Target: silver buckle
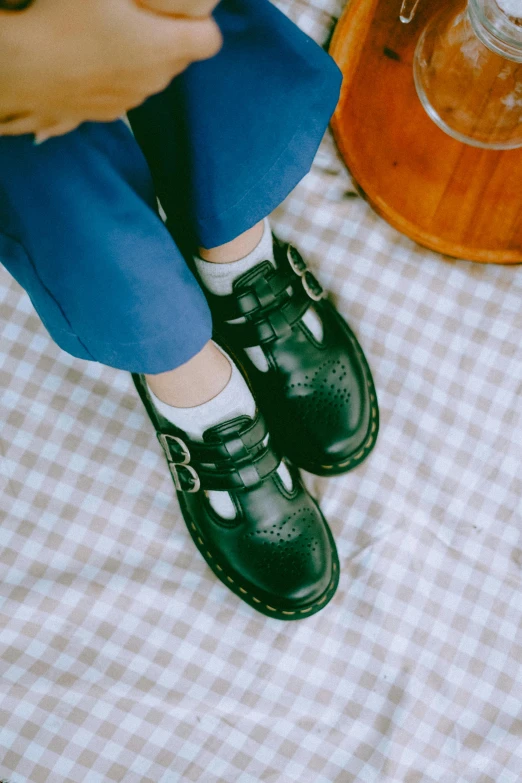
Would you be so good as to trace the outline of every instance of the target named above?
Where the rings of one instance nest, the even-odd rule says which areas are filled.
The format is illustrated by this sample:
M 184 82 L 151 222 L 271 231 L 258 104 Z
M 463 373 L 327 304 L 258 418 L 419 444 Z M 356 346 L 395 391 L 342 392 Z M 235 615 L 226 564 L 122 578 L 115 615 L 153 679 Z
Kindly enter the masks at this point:
M 182 492 L 191 493 L 195 493 L 199 491 L 201 487 L 200 477 L 192 466 L 184 463 L 180 464 L 169 462 L 169 466 L 176 490 Z M 194 487 L 187 489 L 182 488 L 179 476 L 181 470 L 187 470 L 194 481 Z
M 191 456 L 188 448 L 184 441 L 180 438 L 170 434 L 158 433 L 158 438 L 165 453 L 176 490 L 180 492 L 194 493 L 198 492 L 201 487 L 200 477 L 194 468 L 189 464 Z M 194 482 L 194 486 L 189 489 L 184 489 L 181 484 L 180 475 L 184 471 L 188 471 L 189 475 Z M 181 448 L 182 456 L 181 460 L 172 458 L 169 446 L 169 439 L 175 443 Z
M 182 465 L 187 465 L 190 461 L 190 453 L 186 445 L 183 440 L 176 436 L 160 433 L 159 438 L 169 463 L 174 463 L 170 451 L 168 443 L 169 439 L 178 444 L 181 448 L 183 456 L 183 461 L 176 461 L 175 464 Z
M 293 257 L 292 250 L 295 250 L 296 254 L 298 251 L 290 245 L 288 245 L 287 250 L 287 259 L 292 269 L 296 275 L 302 277 L 306 270 L 306 265 L 303 259 L 299 256 L 302 266 L 299 266 L 297 262 Z
M 310 271 L 311 270 L 306 270 L 301 277 L 302 284 L 309 298 L 316 302 L 318 302 L 326 297 L 326 293 L 315 277 Z M 317 287 L 318 291 L 314 291 L 311 287 L 309 282 L 310 278 Z
M 301 258 L 302 266 L 298 265 L 292 254 L 292 247 L 289 245 L 287 249 L 287 259 L 294 273 L 301 278 L 302 285 L 308 297 L 316 303 L 326 297 L 326 293 L 311 271 L 306 266 L 305 262 Z M 310 279 L 317 287 L 318 291 L 314 291 L 310 283 Z

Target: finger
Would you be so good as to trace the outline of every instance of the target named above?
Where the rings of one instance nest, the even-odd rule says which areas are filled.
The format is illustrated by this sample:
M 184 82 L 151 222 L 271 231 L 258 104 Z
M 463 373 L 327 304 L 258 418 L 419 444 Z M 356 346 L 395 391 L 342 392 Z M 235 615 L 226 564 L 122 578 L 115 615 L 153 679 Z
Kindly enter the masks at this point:
M 82 123 L 78 119 L 66 121 L 50 126 L 43 128 L 35 133 L 34 143 L 37 145 L 41 144 L 51 138 L 62 136 L 76 129 Z
M 112 94 L 107 93 L 101 96 L 92 96 L 75 106 L 76 115 L 83 122 L 111 122 L 122 118 L 129 109 L 139 106 L 150 96 L 162 92 L 171 83 L 173 76 L 172 71 L 170 71 L 161 78 L 149 79 L 137 89 L 137 85 L 132 85 L 132 89 L 125 91 L 120 90 Z M 179 72 L 183 69 L 179 67 Z
M 170 58 L 185 58 L 192 61 L 208 59 L 216 54 L 220 50 L 223 40 L 218 26 L 212 18 L 206 19 L 170 18 L 140 9 L 136 5 L 136 10 L 140 16 L 137 32 L 138 38 L 137 45 L 148 49 L 152 47 L 158 52 Z
M 171 72 L 169 76 L 161 81 L 157 81 L 153 84 L 149 84 L 147 90 L 143 92 L 140 96 L 135 96 L 127 101 L 125 112 L 141 105 L 149 97 L 162 93 L 169 85 L 174 77 L 186 69 L 190 63 L 185 63 L 183 67 L 177 68 L 175 72 Z
M 193 61 L 192 59 L 174 59 L 169 65 L 162 67 L 162 75 L 155 74 L 153 78 L 149 78 L 143 85 L 143 99 L 150 95 L 158 93 L 167 88 L 172 81 L 174 77 L 182 73 Z
M 219 0 L 137 0 L 139 5 L 156 12 L 173 16 L 200 17 L 208 17 L 218 4 Z
M 38 120 L 34 115 L 26 114 L 22 114 L 18 115 L 9 115 L 0 118 L 0 136 L 13 136 L 33 133 L 39 126 Z
M 84 97 L 83 101 L 76 104 L 77 114 L 82 114 L 85 109 L 93 109 L 103 111 L 115 110 L 121 114 L 125 112 L 128 107 L 144 100 L 148 96 L 164 90 L 171 82 L 174 77 L 186 69 L 190 64 L 190 60 L 181 60 L 177 59 L 167 63 L 163 63 L 150 73 L 142 73 L 138 72 L 127 74 L 117 81 L 117 85 L 105 90 L 103 94 L 91 94 Z
M 183 42 L 186 47 L 185 52 L 181 46 L 176 52 L 176 49 L 172 49 L 172 53 L 178 57 L 186 55 L 192 61 L 209 59 L 217 54 L 221 49 L 223 42 L 223 38 L 220 29 L 214 20 L 212 18 L 204 20 L 194 20 L 186 19 L 178 20 L 178 24 L 183 31 Z M 173 44 L 169 44 L 169 49 Z
M 100 95 L 88 95 L 80 102 L 76 104 L 76 114 L 95 120 L 107 120 L 116 119 L 129 109 L 141 104 L 147 97 L 161 92 L 167 88 L 175 76 L 181 73 L 190 65 L 191 61 L 177 59 L 168 63 L 162 63 L 160 67 L 156 67 L 155 72 L 147 74 L 136 73 L 131 81 L 123 77 L 117 81 L 118 85 Z

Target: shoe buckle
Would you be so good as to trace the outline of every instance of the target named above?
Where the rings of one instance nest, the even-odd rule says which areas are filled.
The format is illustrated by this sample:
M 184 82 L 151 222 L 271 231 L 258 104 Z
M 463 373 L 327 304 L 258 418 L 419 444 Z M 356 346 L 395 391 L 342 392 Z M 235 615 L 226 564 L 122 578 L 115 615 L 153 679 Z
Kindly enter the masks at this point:
M 189 493 L 196 493 L 200 490 L 201 486 L 200 478 L 195 469 L 191 465 L 185 464 L 180 464 L 169 462 L 169 468 L 177 491 Z M 182 479 L 187 473 L 189 477 L 193 482 L 191 486 L 183 486 Z
M 201 487 L 200 477 L 194 468 L 189 464 L 191 456 L 188 447 L 182 439 L 174 435 L 162 433 L 158 433 L 158 438 L 165 453 L 176 490 L 181 492 L 194 493 L 198 492 Z M 180 457 L 173 458 L 171 446 L 171 442 L 175 444 L 181 451 Z M 193 484 L 185 487 L 187 476 Z
M 300 278 L 304 289 L 308 297 L 313 301 L 317 302 L 326 297 L 326 293 L 311 271 L 307 267 L 304 261 L 296 249 L 289 245 L 287 251 L 287 260 L 294 273 Z
M 314 275 L 307 269 L 301 278 L 303 286 L 309 298 L 316 302 L 321 300 L 326 297 L 326 293 Z
M 179 465 L 187 465 L 190 461 L 190 453 L 188 448 L 182 439 L 176 436 L 162 433 L 158 433 L 158 437 L 169 463 L 173 463 Z M 171 441 L 181 448 L 182 459 L 173 458 L 169 442 Z

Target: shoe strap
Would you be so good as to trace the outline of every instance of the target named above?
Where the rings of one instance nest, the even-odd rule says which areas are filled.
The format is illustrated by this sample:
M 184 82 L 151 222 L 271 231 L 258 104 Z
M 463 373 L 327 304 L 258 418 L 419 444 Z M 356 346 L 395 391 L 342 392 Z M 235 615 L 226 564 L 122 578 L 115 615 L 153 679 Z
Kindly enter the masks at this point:
M 218 463 L 234 459 L 242 459 L 252 453 L 256 453 L 267 434 L 266 423 L 263 416 L 259 413 L 254 420 L 248 419 L 251 424 L 247 427 L 242 427 L 238 433 L 227 437 L 221 437 L 213 442 L 192 440 L 183 432 L 175 428 L 158 431 L 157 436 L 164 450 L 168 450 L 169 460 L 182 465 L 186 460 L 186 454 L 187 448 L 191 457 L 199 463 Z
M 200 488 L 210 490 L 239 490 L 257 486 L 276 470 L 282 458 L 274 450 L 270 442 L 266 442 L 267 432 L 266 423 L 259 413 L 253 421 L 244 416 L 245 422 L 250 422 L 246 427 L 242 422 L 238 425 L 239 419 L 228 423 L 221 428 L 213 428 L 212 432 L 215 442 L 201 442 L 192 440 L 178 430 L 160 431 L 156 433 L 167 458 L 176 489 L 183 492 L 197 492 Z
M 236 346 L 244 348 L 269 342 L 290 335 L 293 327 L 303 316 L 310 306 L 324 297 L 325 293 L 297 250 L 287 243 L 282 243 L 274 237 L 274 246 L 277 268 L 267 261 L 241 276 L 232 295 L 220 296 L 208 293 L 207 297 L 215 319 L 220 323 L 220 330 L 226 339 L 230 340 Z M 246 320 L 236 324 L 229 322 L 241 318 Z
M 292 287 L 295 281 L 287 270 L 275 269 L 270 262 L 266 261 L 241 276 L 240 283 L 230 295 L 216 295 L 208 292 L 207 295 L 214 317 L 221 321 L 230 321 L 241 318 L 251 318 L 263 310 L 279 306 L 291 295 L 288 289 Z

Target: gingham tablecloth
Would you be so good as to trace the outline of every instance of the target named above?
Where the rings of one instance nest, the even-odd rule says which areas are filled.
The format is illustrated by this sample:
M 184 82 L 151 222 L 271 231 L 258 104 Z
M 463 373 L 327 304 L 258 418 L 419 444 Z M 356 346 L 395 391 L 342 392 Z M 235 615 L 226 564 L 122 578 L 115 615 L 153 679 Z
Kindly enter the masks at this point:
M 420 248 L 391 229 L 357 197 L 327 135 L 310 174 L 273 217 L 279 235 L 296 243 L 355 329 L 372 366 L 380 401 L 383 426 L 375 451 L 361 467 L 337 480 L 305 477 L 330 522 L 340 553 L 341 579 L 337 595 L 324 611 L 300 623 L 283 623 L 257 614 L 217 581 L 193 545 L 178 511 L 164 458 L 127 374 L 70 357 L 51 342 L 25 294 L 3 269 L 0 273 L 1 387 L 0 668 L 0 777 L 12 783 L 174 783 L 192 781 L 215 783 L 519 783 L 522 779 L 522 543 L 522 400 L 522 270 L 448 260 Z M 278 4 L 317 40 L 324 40 L 341 9 L 339 0 L 288 0 Z

